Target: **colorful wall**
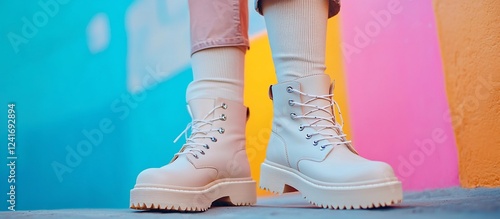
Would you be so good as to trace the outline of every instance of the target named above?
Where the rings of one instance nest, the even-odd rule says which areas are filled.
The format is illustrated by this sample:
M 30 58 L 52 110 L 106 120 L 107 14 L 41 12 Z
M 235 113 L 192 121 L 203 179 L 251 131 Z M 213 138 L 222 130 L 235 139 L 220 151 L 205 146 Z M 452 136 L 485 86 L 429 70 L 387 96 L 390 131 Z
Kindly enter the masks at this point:
M 172 142 L 190 120 L 185 108 L 184 90 L 192 78 L 189 60 L 189 21 L 186 1 L 162 0 L 153 1 L 141 0 L 88 2 L 65 0 L 32 0 L 22 2 L 8 1 L 0 9 L 0 14 L 5 22 L 0 23 L 0 101 L 5 116 L 0 116 L 0 124 L 7 124 L 7 103 L 16 103 L 16 149 L 15 184 L 7 181 L 12 172 L 7 164 L 0 166 L 0 191 L 10 192 L 9 185 L 15 185 L 16 210 L 71 208 L 127 208 L 129 195 L 136 176 L 142 169 L 164 165 L 181 146 Z M 390 163 L 407 191 L 459 186 L 499 186 L 498 138 L 499 100 L 498 32 L 498 4 L 487 0 L 474 2 L 456 1 L 446 8 L 440 1 L 382 0 L 343 1 L 342 13 L 329 21 L 327 51 L 327 71 L 336 81 L 335 95 L 347 124 L 344 129 L 362 156 Z M 263 160 L 271 123 L 271 102 L 267 95 L 268 86 L 276 81 L 263 18 L 252 11 L 250 21 L 251 49 L 247 54 L 245 102 L 252 110 L 247 131 L 247 146 L 254 178 L 258 179 L 260 164 Z M 4 152 L 5 164 L 10 163 L 7 147 L 5 142 Z M 456 11 L 470 10 L 461 17 Z M 485 16 L 473 16 L 480 11 Z M 259 189 L 259 195 L 268 195 Z
M 451 109 L 447 119 L 453 123 L 458 150 L 460 181 L 462 186 L 470 188 L 484 186 L 500 186 L 500 171 L 499 167 L 500 147 L 500 128 L 498 124 L 500 116 L 500 2 L 492 0 L 472 1 L 453 1 L 433 0 L 433 6 L 438 20 L 437 24 L 440 38 L 449 105 Z
M 370 158 L 379 159 L 389 162 L 403 181 L 404 189 L 414 189 L 438 188 L 458 185 L 456 145 L 451 123 L 444 119 L 448 110 L 439 46 L 432 6 L 429 1 L 390 0 L 384 1 L 364 1 L 345 1 L 342 17 L 342 43 L 347 81 L 348 94 L 353 130 L 353 137 L 358 149 Z

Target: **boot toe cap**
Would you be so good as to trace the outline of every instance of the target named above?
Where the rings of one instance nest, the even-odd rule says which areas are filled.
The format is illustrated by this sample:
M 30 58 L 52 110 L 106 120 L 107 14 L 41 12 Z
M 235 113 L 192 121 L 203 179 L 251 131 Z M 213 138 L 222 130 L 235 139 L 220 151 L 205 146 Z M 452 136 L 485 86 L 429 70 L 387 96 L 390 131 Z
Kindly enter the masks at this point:
M 137 185 L 156 184 L 164 184 L 169 181 L 168 178 L 168 173 L 164 173 L 161 169 L 162 168 L 150 168 L 143 170 L 138 176 L 136 182 Z
M 160 168 L 150 168 L 143 171 L 139 174 L 137 178 L 135 187 L 147 187 L 168 188 L 175 187 L 173 188 L 198 187 L 202 187 L 208 184 L 213 181 L 216 177 L 218 171 L 211 169 L 207 168 L 201 169 L 196 169 L 189 171 L 181 169 L 176 169 L 170 168 L 167 164 L 167 166 Z

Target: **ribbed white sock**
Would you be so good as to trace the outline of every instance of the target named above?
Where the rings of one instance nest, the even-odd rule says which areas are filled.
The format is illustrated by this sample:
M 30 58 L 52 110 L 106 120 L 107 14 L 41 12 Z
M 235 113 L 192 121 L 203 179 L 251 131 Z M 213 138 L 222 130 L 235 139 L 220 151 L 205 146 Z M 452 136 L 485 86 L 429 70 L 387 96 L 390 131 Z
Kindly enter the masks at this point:
M 326 68 L 325 63 L 326 32 L 328 16 L 328 0 L 262 0 L 262 7 L 272 52 L 278 82 L 289 81 L 301 77 L 318 74 L 324 74 Z
M 186 99 L 187 101 L 200 98 L 217 98 L 219 97 L 243 103 L 244 58 L 245 54 L 241 49 L 236 47 L 219 47 L 201 50 L 192 55 L 193 82 L 190 83 L 186 92 Z

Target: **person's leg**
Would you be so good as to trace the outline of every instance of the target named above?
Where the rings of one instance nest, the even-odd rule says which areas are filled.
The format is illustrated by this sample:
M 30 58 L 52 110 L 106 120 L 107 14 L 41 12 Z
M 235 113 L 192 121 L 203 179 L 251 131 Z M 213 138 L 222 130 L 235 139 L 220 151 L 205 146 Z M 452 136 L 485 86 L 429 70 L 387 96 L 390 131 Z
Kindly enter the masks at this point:
M 325 56 L 326 30 L 329 7 L 337 1 L 329 0 L 260 0 L 260 6 L 265 18 L 277 76 L 279 83 L 270 88 L 274 111 L 272 130 L 266 154 L 266 159 L 261 167 L 261 188 L 280 193 L 298 190 L 312 203 L 320 207 L 340 209 L 349 208 L 369 208 L 391 205 L 402 201 L 401 183 L 395 176 L 391 167 L 386 163 L 368 160 L 359 156 L 342 130 L 342 119 L 335 117 L 335 111 L 339 108 L 333 99 L 333 88 L 330 77 L 325 73 Z
M 247 27 L 248 21 L 247 0 L 189 0 L 191 19 L 193 81 L 188 87 L 186 97 L 192 120 L 187 127 L 192 129 L 190 136 L 186 138 L 186 142 L 170 163 L 160 168 L 152 168 L 142 171 L 137 178 L 136 184 L 131 193 L 130 208 L 146 210 L 150 209 L 192 211 L 203 211 L 209 208 L 215 200 L 222 199 L 235 205 L 250 205 L 256 202 L 255 182 L 251 177 L 249 164 L 245 148 L 245 128 L 248 115 L 248 108 L 243 105 L 243 75 L 244 55 L 248 47 Z M 183 136 L 189 129 L 185 129 L 179 137 Z
M 325 62 L 326 33 L 328 14 L 328 0 L 262 0 L 262 10 L 264 15 L 276 73 L 279 82 L 289 81 L 302 77 L 312 75 L 324 74 L 326 68 Z
M 215 98 L 220 97 L 237 101 L 243 104 L 244 56 L 249 45 L 248 38 L 248 11 L 247 0 L 189 0 L 191 32 L 191 39 L 193 82 L 189 86 L 186 93 L 186 97 L 187 101 L 200 98 Z
M 232 46 L 228 46 L 226 47 L 219 47 L 204 49 L 193 54 L 191 59 L 193 75 L 193 81 L 190 83 L 186 92 L 186 98 L 187 102 L 194 99 L 207 98 L 215 98 L 219 97 L 228 99 L 243 103 L 244 58 L 245 52 L 236 47 Z

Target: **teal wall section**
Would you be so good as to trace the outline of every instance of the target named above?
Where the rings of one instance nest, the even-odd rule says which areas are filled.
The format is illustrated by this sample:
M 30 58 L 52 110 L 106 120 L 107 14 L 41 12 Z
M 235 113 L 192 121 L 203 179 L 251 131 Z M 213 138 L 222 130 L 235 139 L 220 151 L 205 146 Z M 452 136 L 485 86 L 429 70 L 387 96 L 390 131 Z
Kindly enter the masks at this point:
M 166 164 L 182 145 L 182 140 L 173 145 L 172 140 L 183 130 L 190 119 L 186 110 L 184 90 L 192 79 L 189 63 L 189 40 L 186 33 L 189 22 L 187 10 L 187 1 L 169 0 L 111 1 L 32 0 L 28 1 L 1 1 L 0 6 L 0 109 L 0 149 L 3 163 L 0 167 L 0 190 L 1 210 L 7 210 L 9 186 L 7 179 L 9 175 L 7 141 L 7 104 L 12 102 L 16 104 L 16 198 L 16 210 L 75 208 L 128 208 L 129 191 L 133 186 L 138 172 L 149 167 L 158 167 Z M 252 12 L 250 34 L 261 33 L 264 29 L 262 17 Z M 182 59 L 184 64 L 179 64 L 178 59 L 164 61 L 167 56 Z M 165 52 L 156 54 L 150 48 Z M 142 82 L 133 87 L 131 82 Z M 148 86 L 141 86 L 144 79 Z M 180 40 L 171 42 L 167 39 Z
M 181 145 L 171 145 L 172 141 L 190 119 L 186 111 L 183 91 L 191 79 L 190 66 L 177 73 L 167 81 L 156 84 L 134 95 L 127 90 L 127 71 L 126 67 L 127 45 L 124 16 L 130 1 L 92 1 L 75 1 L 60 6 L 59 13 L 49 19 L 27 43 L 20 45 L 17 54 L 7 39 L 8 32 L 20 33 L 23 17 L 30 17 L 41 10 L 36 1 L 26 2 L 4 1 L 0 7 L 2 17 L 0 47 L 1 76 L 0 85 L 0 124 L 6 124 L 8 102 L 16 103 L 17 128 L 16 195 L 16 210 L 32 209 L 79 208 L 127 208 L 129 195 L 136 176 L 143 168 L 164 165 Z M 85 28 L 90 20 L 97 12 L 108 15 L 111 39 L 107 48 L 99 53 L 93 54 L 88 50 Z M 6 164 L 1 165 L 0 190 L 2 194 L 9 193 L 7 161 L 2 158 Z M 7 157 L 6 128 L 1 127 L 3 137 L 1 154 Z M 105 130 L 101 130 L 102 137 L 95 132 L 101 122 L 108 123 Z M 3 200 L 0 210 L 7 210 L 7 203 Z M 61 171 L 58 178 L 54 165 Z M 92 133 L 90 138 L 85 135 L 85 131 Z M 0 199 L 6 200 L 8 195 L 2 195 Z

